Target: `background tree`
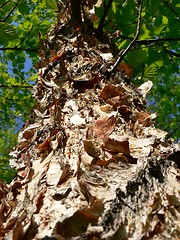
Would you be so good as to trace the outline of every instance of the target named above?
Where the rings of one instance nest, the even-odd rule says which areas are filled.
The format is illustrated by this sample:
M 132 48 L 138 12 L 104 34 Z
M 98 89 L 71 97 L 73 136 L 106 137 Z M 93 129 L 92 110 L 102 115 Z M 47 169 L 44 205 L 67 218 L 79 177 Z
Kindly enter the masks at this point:
M 86 17 L 91 19 L 98 33 L 105 31 L 111 39 L 112 42 L 117 48 L 114 54 L 117 59 L 123 60 L 130 65 L 133 65 L 133 75 L 132 80 L 135 84 L 139 85 L 148 79 L 153 81 L 154 86 L 148 101 L 151 112 L 158 111 L 157 122 L 159 127 L 169 132 L 169 136 L 177 140 L 179 137 L 179 105 L 178 101 L 179 91 L 178 85 L 179 77 L 179 21 L 179 5 L 178 1 L 143 1 L 142 16 L 140 20 L 140 30 L 137 32 L 137 6 L 136 1 L 113 1 L 98 1 L 95 7 L 95 12 L 92 12 Z M 52 22 L 58 8 L 57 3 L 59 2 L 45 0 L 28 2 L 24 0 L 14 1 L 7 1 L 3 0 L 0 6 L 0 21 L 1 27 L 0 34 L 1 66 L 0 83 L 1 90 L 0 95 L 1 109 L 0 114 L 1 118 L 0 145 L 1 160 L 0 171 L 0 177 L 9 181 L 11 177 L 8 167 L 8 156 L 9 150 L 15 145 L 17 137 L 16 133 L 20 128 L 27 117 L 33 103 L 30 92 L 30 90 L 37 77 L 35 73 L 39 54 L 39 48 L 43 39 Z M 138 32 L 138 39 L 132 40 Z M 133 42 L 131 47 L 127 49 L 131 42 Z M 87 2 L 92 6 L 93 2 Z M 84 8 L 87 7 L 85 2 Z

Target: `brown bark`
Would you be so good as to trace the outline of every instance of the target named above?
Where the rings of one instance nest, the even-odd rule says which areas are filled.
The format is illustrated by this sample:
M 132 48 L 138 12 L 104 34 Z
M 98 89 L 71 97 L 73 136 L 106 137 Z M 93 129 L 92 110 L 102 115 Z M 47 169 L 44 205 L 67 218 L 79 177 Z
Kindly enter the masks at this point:
M 49 34 L 46 44 L 51 43 L 50 57 L 41 60 L 38 80 L 33 93 L 37 103 L 32 112 L 31 116 L 20 133 L 17 147 L 12 153 L 11 165 L 18 170 L 17 176 L 9 185 L 1 184 L 0 189 L 1 206 L 0 211 L 0 235 L 1 239 L 98 239 L 177 239 L 180 234 L 179 223 L 180 210 L 179 177 L 179 146 L 164 138 L 167 133 L 155 128 L 152 120 L 154 116 L 145 111 L 145 96 L 148 90 L 149 82 L 139 88 L 125 82 L 127 70 L 118 68 L 114 76 L 109 78 L 106 75 L 107 70 L 114 64 L 111 52 L 111 47 L 86 34 L 69 39 L 56 32 L 55 27 Z

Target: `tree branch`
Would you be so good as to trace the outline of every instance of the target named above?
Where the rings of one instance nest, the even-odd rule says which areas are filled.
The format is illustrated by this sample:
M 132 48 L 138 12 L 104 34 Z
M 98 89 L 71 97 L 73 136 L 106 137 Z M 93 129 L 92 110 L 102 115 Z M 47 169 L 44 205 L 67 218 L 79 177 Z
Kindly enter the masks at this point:
M 119 55 L 111 70 L 110 69 L 110 73 L 113 73 L 114 72 L 116 68 L 122 60 L 124 57 L 131 49 L 135 44 L 136 43 L 140 33 L 140 28 L 141 18 L 141 14 L 142 10 L 143 0 L 140 0 L 139 3 L 138 18 L 137 22 L 137 26 L 136 33 L 134 37 L 130 43 L 127 47 L 126 49 L 120 51 L 118 55 Z
M 5 18 L 0 20 L 0 22 L 5 22 L 7 19 L 15 9 L 18 5 L 20 1 L 21 0 L 18 0 L 14 6 L 5 17 Z
M 23 48 L 19 48 L 15 46 L 16 47 L 4 47 L 0 48 L 0 51 L 13 50 L 24 51 L 26 51 L 29 52 L 27 51 L 32 52 L 39 52 L 39 49 L 33 49 Z
M 2 96 L 0 96 L 0 98 L 2 98 L 8 101 L 16 102 L 14 101 L 19 102 L 29 102 L 29 100 L 26 100 L 18 98 L 10 98 Z M 4 114 L 2 111 L 0 112 L 3 114 Z
M 8 85 L 0 84 L 0 88 L 32 88 L 32 86 L 22 85 Z
M 104 2 L 104 9 L 103 14 L 100 21 L 98 26 L 96 32 L 101 32 L 102 29 L 104 25 L 104 22 L 108 13 L 110 7 L 113 1 L 114 0 L 109 0 L 109 1 L 106 6 L 105 1 Z

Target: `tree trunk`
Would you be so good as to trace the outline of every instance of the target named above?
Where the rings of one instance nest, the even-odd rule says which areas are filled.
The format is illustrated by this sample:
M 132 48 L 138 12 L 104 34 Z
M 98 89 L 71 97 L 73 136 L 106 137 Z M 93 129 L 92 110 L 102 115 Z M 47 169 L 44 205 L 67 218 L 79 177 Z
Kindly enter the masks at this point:
M 179 158 L 179 146 L 171 141 L 165 139 L 166 133 L 156 128 L 153 123 L 154 114 L 148 113 L 145 109 L 145 97 L 150 85 L 149 81 L 138 88 L 127 82 L 131 69 L 128 65 L 122 64 L 111 77 L 108 73 L 114 63 L 110 45 L 101 42 L 88 32 L 87 26 L 83 26 L 70 37 L 66 33 L 70 27 L 66 24 L 62 26 L 54 26 L 45 43 L 45 51 L 40 63 L 39 77 L 33 93 L 37 103 L 32 111 L 30 119 L 19 134 L 18 144 L 12 153 L 11 166 L 17 169 L 17 177 L 8 185 L 1 183 L 0 188 L 1 207 L 0 212 L 0 239 L 26 240 L 33 239 L 133 239 L 179 239 L 180 234 L 179 223 L 180 209 Z M 81 33 L 82 27 L 84 34 Z

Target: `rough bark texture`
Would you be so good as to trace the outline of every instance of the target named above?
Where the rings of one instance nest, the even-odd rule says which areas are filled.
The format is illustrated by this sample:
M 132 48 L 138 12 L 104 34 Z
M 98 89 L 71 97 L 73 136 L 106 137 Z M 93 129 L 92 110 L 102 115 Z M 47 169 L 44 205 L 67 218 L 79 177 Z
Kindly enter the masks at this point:
M 88 33 L 88 29 L 83 26 L 83 35 L 76 28 L 76 34 L 67 37 L 70 28 L 67 20 L 67 24 L 55 26 L 53 30 L 48 35 L 39 67 L 39 78 L 33 93 L 37 103 L 32 112 L 31 117 L 20 133 L 17 147 L 12 153 L 11 165 L 18 170 L 17 175 L 10 185 L 0 184 L 0 197 L 1 201 L 0 214 L 0 239 L 25 239 L 121 239 L 179 239 L 180 233 L 179 223 L 180 211 L 180 203 L 179 146 L 174 144 L 171 140 L 165 140 L 166 133 L 155 128 L 152 120 L 154 116 L 145 111 L 145 97 L 151 83 L 147 83 L 138 88 L 127 82 L 131 71 L 130 66 L 123 64 L 112 77 L 107 76 L 107 71 L 114 64 L 110 46 L 99 41 L 92 35 Z

